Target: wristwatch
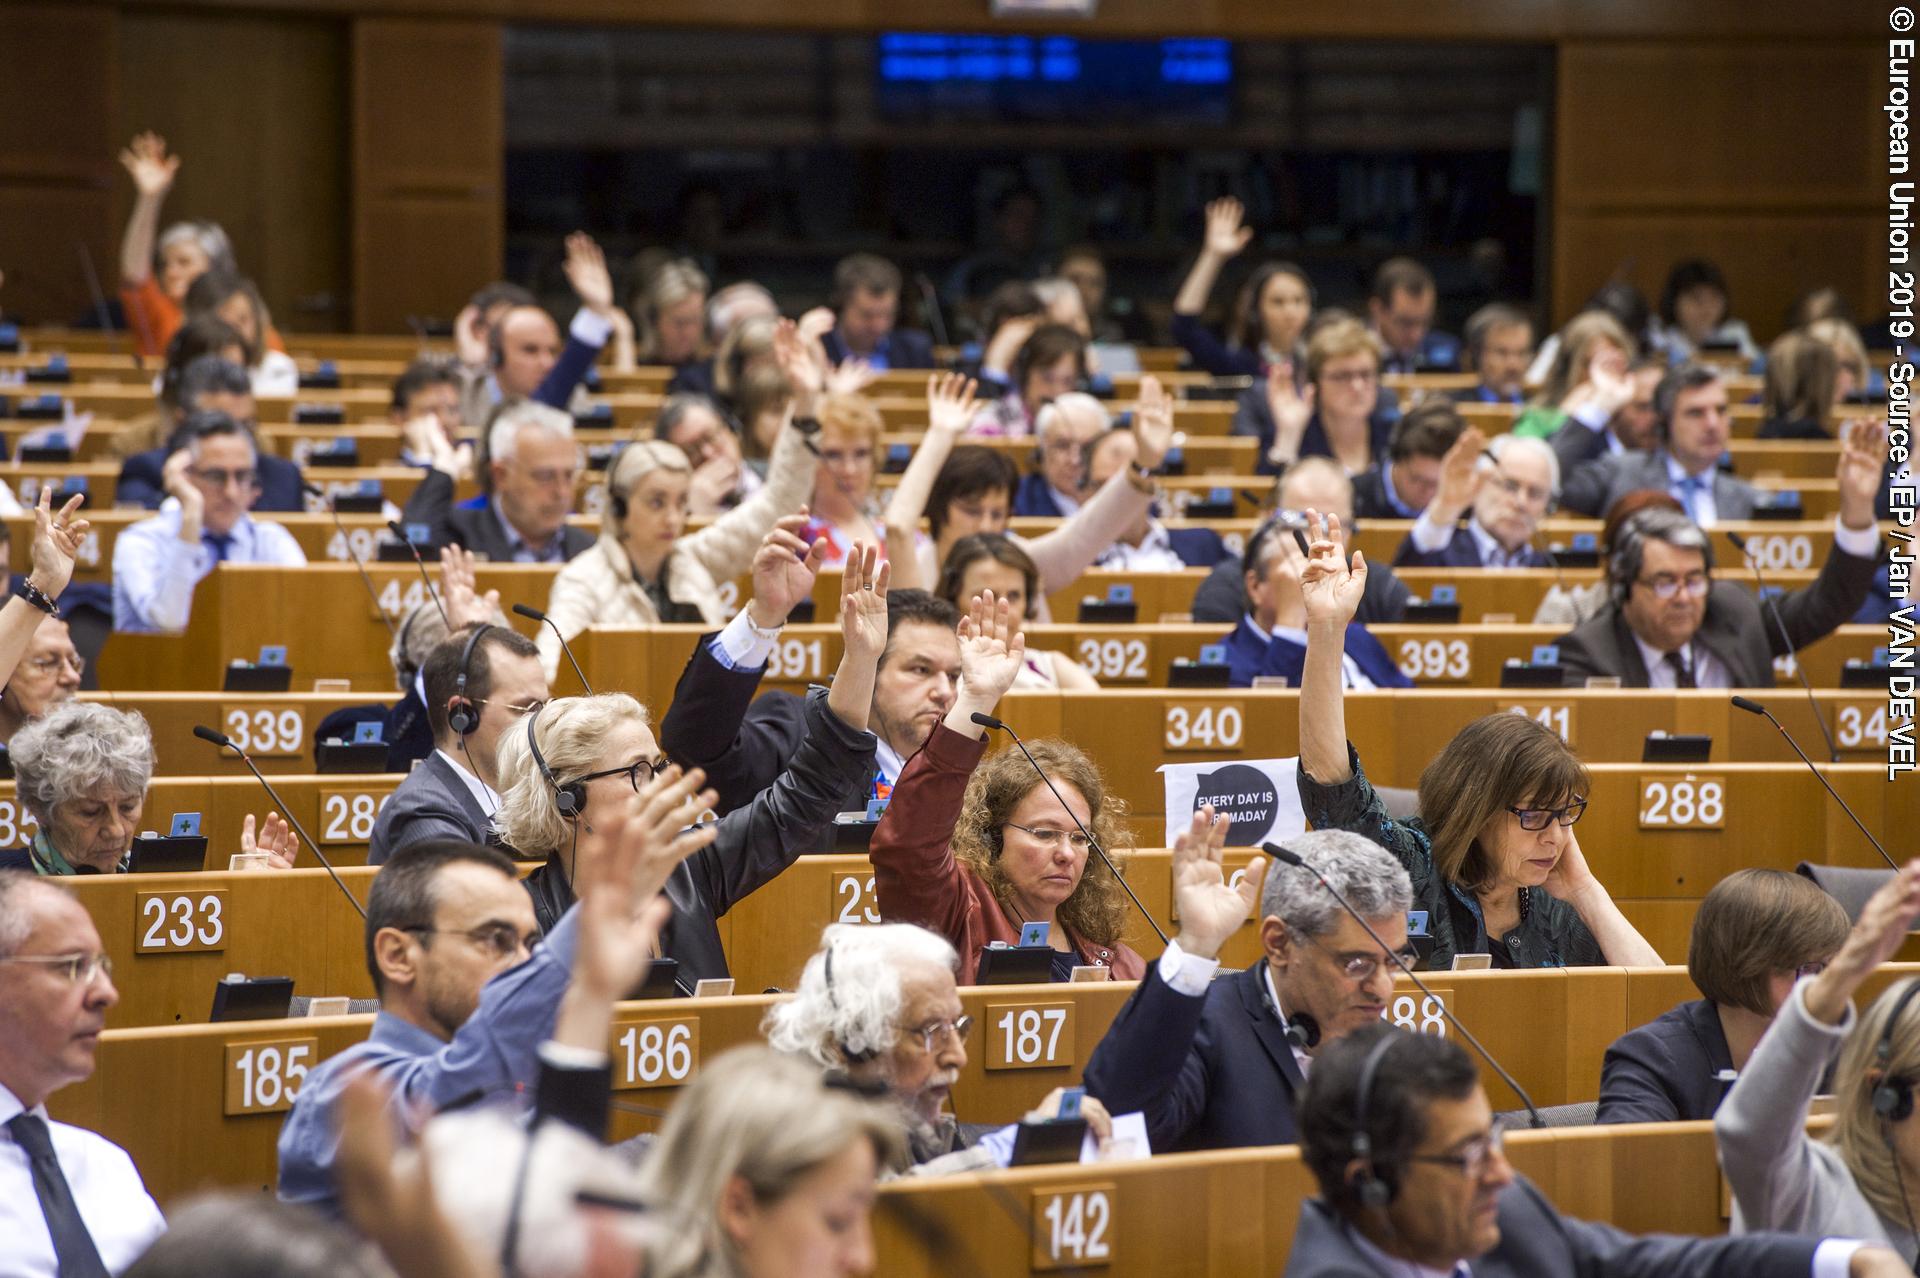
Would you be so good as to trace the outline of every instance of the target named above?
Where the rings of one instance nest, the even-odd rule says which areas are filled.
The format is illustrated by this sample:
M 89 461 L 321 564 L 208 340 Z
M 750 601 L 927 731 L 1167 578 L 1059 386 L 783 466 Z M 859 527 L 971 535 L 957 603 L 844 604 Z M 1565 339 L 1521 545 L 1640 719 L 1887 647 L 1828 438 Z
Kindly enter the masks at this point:
M 57 619 L 61 615 L 55 601 L 34 585 L 30 579 L 24 578 L 14 592 L 16 596 L 23 599 L 49 616 Z

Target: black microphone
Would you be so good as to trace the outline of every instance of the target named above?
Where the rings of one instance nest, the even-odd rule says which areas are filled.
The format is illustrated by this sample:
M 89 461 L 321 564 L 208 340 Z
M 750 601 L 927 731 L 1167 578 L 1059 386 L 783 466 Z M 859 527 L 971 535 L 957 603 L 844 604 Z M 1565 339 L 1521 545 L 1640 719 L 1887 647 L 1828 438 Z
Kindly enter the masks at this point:
M 1881 843 L 1861 821 L 1844 799 L 1838 794 L 1785 728 L 1762 704 L 1736 694 L 1731 699 L 1732 704 L 1741 710 L 1764 717 L 1778 730 L 1801 760 L 1806 764 L 1829 794 L 1883 858 L 1896 872 L 1901 868 L 1887 852 Z
M 391 637 L 397 639 L 397 633 L 393 622 L 379 602 L 377 590 L 362 561 L 355 550 L 338 511 L 336 503 L 318 486 L 303 479 L 300 484 L 303 492 L 325 503 L 332 517 L 347 554 L 356 567 L 378 617 L 389 631 Z
M 232 749 L 266 791 L 282 815 L 327 871 L 337 887 L 364 920 L 367 916 L 364 908 L 340 878 L 330 861 L 295 818 L 288 807 L 247 754 L 226 735 L 203 725 L 196 725 L 192 730 L 194 736 L 220 747 Z
M 943 346 L 950 345 L 938 294 L 932 281 L 924 272 L 915 272 L 914 282 L 921 296 L 932 337 L 936 345 Z
M 1778 610 L 1777 601 L 1769 592 L 1756 558 L 1749 552 L 1744 538 L 1733 530 L 1723 530 L 1732 544 L 1742 553 L 1755 577 L 1758 597 L 1762 607 L 1772 618 L 1795 672 L 1807 695 L 1815 718 L 1829 751 L 1830 763 L 1839 763 L 1839 751 L 1804 669 Z
M 387 525 L 389 529 L 409 551 L 427 587 L 430 597 L 435 604 L 449 632 L 453 630 L 449 617 L 421 557 L 417 548 L 407 536 L 403 528 L 397 520 L 388 520 Z
M 1314 877 L 1349 915 L 1357 921 L 1368 935 L 1435 1007 L 1445 1019 L 1520 1099 L 1529 1114 L 1531 1128 L 1545 1128 L 1545 1124 L 1529 1095 L 1446 1006 L 1444 1001 L 1430 990 L 1399 953 L 1388 947 L 1371 925 L 1317 869 L 1298 854 L 1282 846 L 1270 842 L 1260 845 L 1263 851 L 1288 866 L 1304 869 Z
M 566 639 L 545 612 L 521 603 L 516 603 L 511 606 L 514 613 L 550 627 L 558 638 L 564 652 L 588 695 L 594 695 L 594 690 L 572 653 Z
M 1003 721 L 990 715 L 976 712 L 971 715 L 972 722 L 983 727 L 1006 732 L 1013 741 L 1088 842 L 1089 846 L 1120 884 L 1164 946 L 1172 943 L 1130 886 L 1115 868 L 1108 855 L 1062 797 L 1049 776 L 1034 758 L 1017 733 Z

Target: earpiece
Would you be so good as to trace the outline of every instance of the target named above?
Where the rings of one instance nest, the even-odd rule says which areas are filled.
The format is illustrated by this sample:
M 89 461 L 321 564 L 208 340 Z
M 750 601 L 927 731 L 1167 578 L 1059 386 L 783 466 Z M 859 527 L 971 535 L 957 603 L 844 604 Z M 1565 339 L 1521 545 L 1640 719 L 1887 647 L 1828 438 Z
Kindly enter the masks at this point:
M 543 756 L 538 745 L 536 731 L 537 721 L 545 706 L 527 716 L 527 739 L 531 756 L 539 772 L 555 793 L 556 809 L 563 820 L 571 821 L 585 809 L 585 786 L 577 782 L 565 785 L 559 783 Z
M 1891 1010 L 1874 1050 L 1875 1067 L 1882 1075 L 1870 1094 L 1871 1107 L 1880 1118 L 1889 1123 L 1901 1122 L 1914 1113 L 1914 1079 L 1890 1073 L 1894 1036 L 1902 1014 L 1908 1004 L 1920 991 L 1920 979 L 1909 983 Z
M 1384 1058 L 1398 1040 L 1398 1035 L 1390 1031 L 1375 1044 L 1363 1062 L 1355 1100 L 1355 1129 L 1351 1149 L 1353 1158 L 1363 1164 L 1351 1173 L 1347 1183 L 1363 1207 L 1381 1211 L 1391 1204 L 1397 1191 L 1397 1178 L 1391 1165 L 1377 1165 L 1374 1160 L 1367 1126 L 1374 1078 Z
M 498 323 L 489 329 L 487 338 L 489 367 L 497 371 L 504 364 L 504 347 L 502 337 L 502 324 Z
M 476 648 L 482 637 L 493 627 L 488 622 L 477 625 L 463 648 L 454 696 L 448 703 L 448 726 L 462 737 L 469 735 L 479 726 L 480 716 L 476 708 L 466 697 L 470 663 Z
M 878 1053 L 873 1050 L 854 1050 L 842 1040 L 836 1039 L 836 1044 L 845 1060 L 851 1065 L 862 1064 L 876 1057 Z M 834 981 L 832 968 L 834 948 L 831 942 L 827 948 L 824 961 L 826 990 L 829 1005 L 838 1011 L 837 1000 L 834 990 Z

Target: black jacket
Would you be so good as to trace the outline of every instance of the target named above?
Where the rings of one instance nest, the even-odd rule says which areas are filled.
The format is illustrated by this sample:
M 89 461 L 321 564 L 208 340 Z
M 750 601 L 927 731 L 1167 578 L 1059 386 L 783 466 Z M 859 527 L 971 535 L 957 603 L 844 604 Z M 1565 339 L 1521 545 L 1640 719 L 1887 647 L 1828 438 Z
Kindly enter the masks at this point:
M 715 921 L 742 899 L 777 876 L 818 840 L 840 810 L 844 794 L 872 771 L 875 737 L 848 727 L 827 708 L 825 689 L 814 689 L 806 698 L 807 733 L 784 772 L 749 804 L 720 818 L 717 838 L 674 869 L 665 888 L 673 910 L 661 938 L 661 954 L 679 961 L 681 979 L 690 990 L 698 979 L 727 977 L 730 971 Z M 575 899 L 559 852 L 525 879 L 542 932 L 551 929 Z
M 1714 1003 L 1701 999 L 1683 1003 L 1653 1021 L 1623 1034 L 1605 1051 L 1596 1121 L 1600 1124 L 1711 1119 L 1732 1084 L 1718 1076 L 1734 1067 Z
M 503 529 L 490 504 L 468 510 L 454 506 L 454 480 L 440 470 L 429 470 L 406 502 L 401 523 L 427 525 L 433 546 L 458 545 L 494 563 L 512 562 L 512 554 Z M 565 524 L 561 530 L 564 557 L 571 560 L 593 544 L 596 535 L 585 529 Z

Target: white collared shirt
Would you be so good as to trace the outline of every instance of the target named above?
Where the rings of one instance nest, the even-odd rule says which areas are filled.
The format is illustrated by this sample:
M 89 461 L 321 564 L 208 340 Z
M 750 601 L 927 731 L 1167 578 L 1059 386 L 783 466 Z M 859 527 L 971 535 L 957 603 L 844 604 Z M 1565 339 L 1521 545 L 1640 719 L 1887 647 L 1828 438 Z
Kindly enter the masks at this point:
M 1701 645 L 1688 643 L 1678 650 L 1684 663 L 1691 667 L 1696 688 L 1726 688 L 1732 686 L 1730 673 L 1721 661 Z M 1648 673 L 1650 688 L 1671 690 L 1678 686 L 1678 674 L 1666 660 L 1665 653 L 1649 645 L 1636 633 L 1634 639 Z
M 1348 690 L 1373 690 L 1377 687 L 1362 670 L 1352 656 L 1343 650 L 1342 656 L 1343 686 Z M 1270 632 L 1272 638 L 1284 640 L 1304 649 L 1308 646 L 1307 630 L 1276 626 Z
M 1525 551 L 1509 552 L 1481 525 L 1476 517 L 1470 517 L 1467 526 L 1484 567 L 1497 568 L 1520 566 Z M 1438 553 L 1447 547 L 1453 536 L 1454 528 L 1433 519 L 1428 511 L 1423 511 L 1409 532 L 1415 548 L 1426 554 Z
M 116 1273 L 128 1267 L 165 1229 L 165 1222 L 127 1152 L 95 1132 L 47 1119 L 51 1144 L 81 1217 L 107 1270 Z M 0 1278 L 53 1278 L 56 1268 L 52 1242 L 32 1179 L 29 1159 L 3 1125 L 26 1108 L 15 1094 L 0 1084 Z M 47 1120 L 43 1104 L 30 1111 Z
M 483 811 L 490 816 L 498 812 L 501 801 L 500 795 L 479 779 L 463 761 L 447 751 L 436 748 L 435 754 L 451 766 L 469 790 Z
M 115 542 L 112 572 L 114 630 L 123 632 L 182 631 L 188 624 L 195 587 L 217 566 L 214 553 L 203 538 L 189 544 L 180 537 L 182 517 L 178 499 L 169 497 L 155 515 L 127 527 Z M 308 562 L 296 539 L 278 522 L 256 521 L 244 513 L 232 528 L 226 563 L 301 566 Z
M 1061 517 L 1071 516 L 1079 511 L 1082 501 L 1078 498 L 1063 492 L 1048 483 L 1047 488 L 1049 495 L 1059 510 Z
M 896 784 L 905 764 L 905 759 L 882 737 L 875 733 L 876 749 L 875 758 L 876 768 L 884 777 L 888 785 Z
M 1106 549 L 1094 563 L 1098 568 L 1143 572 L 1167 572 L 1184 570 L 1187 566 L 1173 548 L 1168 530 L 1158 520 L 1149 520 L 1147 532 L 1137 547 L 1118 539 Z

